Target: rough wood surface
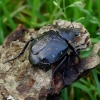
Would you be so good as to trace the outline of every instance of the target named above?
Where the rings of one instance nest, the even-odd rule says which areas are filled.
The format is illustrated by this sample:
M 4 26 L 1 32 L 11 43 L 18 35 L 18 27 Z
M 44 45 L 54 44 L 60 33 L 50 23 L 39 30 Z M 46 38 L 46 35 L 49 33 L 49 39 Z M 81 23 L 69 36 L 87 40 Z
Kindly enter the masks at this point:
M 59 92 L 65 85 L 63 85 L 62 77 L 63 76 L 59 74 L 59 71 L 56 75 L 53 81 L 52 82 L 52 88 L 53 89 L 49 90 L 50 85 L 50 81 L 52 73 L 51 69 L 46 72 L 37 68 L 32 67 L 29 63 L 28 58 L 28 48 L 26 51 L 23 56 L 22 56 L 15 60 L 5 64 L 2 63 L 8 59 L 12 58 L 18 54 L 22 49 L 25 44 L 25 43 L 22 42 L 18 40 L 14 41 L 12 40 L 9 47 L 4 44 L 1 46 L 0 47 L 0 100 L 8 100 L 9 98 L 12 100 L 46 100 L 47 94 L 50 93 L 50 94 L 55 93 L 59 93 Z M 86 59 L 81 59 L 81 63 L 79 64 L 73 65 L 68 68 L 65 73 L 65 79 L 66 86 L 68 86 L 72 84 L 73 82 L 86 75 L 87 73 L 98 65 L 100 64 L 100 57 L 98 54 L 98 53 L 100 50 L 100 42 L 99 42 L 95 44 L 93 50 L 89 56 L 90 57 L 84 58 Z M 30 31 L 24 38 L 25 41 L 27 41 L 31 36 L 36 37 L 40 34 L 42 34 L 41 30 L 46 31 L 52 28 L 51 26 L 46 26 L 42 28 L 37 32 L 36 32 L 33 30 L 28 30 Z M 85 42 L 86 43 L 90 42 L 89 38 L 88 41 L 83 41 L 83 38 L 81 39 L 77 39 L 78 43 L 82 44 Z M 54 22 L 54 24 L 55 24 L 59 22 L 61 26 L 65 25 L 67 28 L 65 21 L 58 22 L 60 20 Z M 84 27 L 80 24 L 81 25 L 77 24 L 77 25 L 73 23 L 73 25 L 79 27 L 79 28 Z M 84 47 L 83 49 L 86 48 L 87 45 L 84 44 L 81 48 Z M 85 38 L 90 35 L 88 33 L 84 38 Z M 57 82 L 56 83 L 54 82 L 55 78 Z M 71 25 L 69 24 L 67 23 L 67 25 Z M 76 45 L 78 45 L 77 42 Z M 77 68 L 77 72 L 76 70 Z

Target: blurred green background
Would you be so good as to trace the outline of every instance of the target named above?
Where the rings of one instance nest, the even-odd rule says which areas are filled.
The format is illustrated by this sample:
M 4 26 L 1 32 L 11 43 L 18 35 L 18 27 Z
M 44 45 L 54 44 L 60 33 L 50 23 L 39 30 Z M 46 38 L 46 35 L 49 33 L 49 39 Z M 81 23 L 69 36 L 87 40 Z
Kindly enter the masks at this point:
M 54 19 L 63 19 L 70 20 L 72 19 L 77 22 L 81 22 L 86 28 L 90 33 L 91 39 L 93 44 L 99 41 L 100 41 L 100 0 L 47 0 L 49 1 L 45 0 L 0 0 L 0 45 L 2 44 L 6 36 L 10 33 L 16 28 L 19 23 L 23 24 L 26 28 L 32 28 L 37 29 L 43 26 L 43 25 L 52 23 Z M 95 69 L 89 73 L 86 77 L 81 79 L 73 84 L 69 87 L 62 90 L 62 96 L 63 100 L 100 100 L 100 78 L 99 80 L 100 74 L 100 66 L 98 66 L 97 69 Z M 90 52 L 91 51 L 87 52 L 83 52 L 83 57 L 87 57 Z

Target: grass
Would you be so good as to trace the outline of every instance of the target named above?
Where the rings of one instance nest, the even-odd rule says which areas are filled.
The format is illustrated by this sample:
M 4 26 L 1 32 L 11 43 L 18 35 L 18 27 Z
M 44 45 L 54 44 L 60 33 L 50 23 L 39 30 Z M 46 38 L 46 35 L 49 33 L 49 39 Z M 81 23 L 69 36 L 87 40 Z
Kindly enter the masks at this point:
M 90 33 L 91 39 L 93 44 L 99 41 L 100 41 L 100 33 L 99 29 L 100 25 L 100 0 L 49 0 L 47 3 L 47 0 L 0 0 L 0 44 L 2 44 L 5 38 L 9 33 L 13 31 L 18 24 L 21 23 L 26 27 L 29 28 L 33 28 L 37 29 L 41 27 L 45 24 L 48 23 L 52 23 L 54 19 L 55 20 L 60 18 L 61 19 L 71 20 L 72 19 L 77 22 L 81 22 L 86 28 Z M 71 86 L 62 90 L 62 96 L 63 100 L 75 100 L 73 99 L 80 100 L 96 100 L 100 99 L 100 81 L 98 78 L 100 75 L 100 69 L 98 65 L 98 68 L 94 70 L 90 73 L 88 77 L 83 78 L 76 82 Z M 90 51 L 86 53 L 82 52 L 83 57 L 84 57 L 88 56 L 91 51 Z

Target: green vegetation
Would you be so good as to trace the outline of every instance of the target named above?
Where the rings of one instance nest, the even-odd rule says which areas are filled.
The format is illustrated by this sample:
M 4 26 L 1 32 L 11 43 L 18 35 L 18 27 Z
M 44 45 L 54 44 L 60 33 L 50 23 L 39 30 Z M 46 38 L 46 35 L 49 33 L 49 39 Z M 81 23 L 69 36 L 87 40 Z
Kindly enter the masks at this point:
M 100 28 L 99 30 L 100 24 L 100 0 L 47 0 L 49 1 L 45 0 L 0 0 L 0 44 L 2 44 L 4 40 L 4 39 L 8 34 L 14 30 L 19 23 L 22 23 L 25 27 L 29 28 L 33 28 L 37 29 L 41 27 L 45 24 L 47 23 L 51 23 L 56 19 L 64 19 L 69 20 L 74 19 L 74 21 L 81 22 L 86 28 L 90 33 L 91 39 L 93 44 L 99 41 L 100 41 Z M 100 74 L 99 69 L 100 71 L 100 67 L 96 68 L 98 69 L 93 70 L 93 72 L 89 73 L 89 75 L 83 79 L 81 79 L 73 84 L 73 85 L 67 88 L 62 91 L 62 96 L 63 100 L 99 100 L 100 98 L 100 79 L 99 81 Z M 87 53 L 82 53 L 84 58 L 85 57 L 89 55 L 90 51 Z

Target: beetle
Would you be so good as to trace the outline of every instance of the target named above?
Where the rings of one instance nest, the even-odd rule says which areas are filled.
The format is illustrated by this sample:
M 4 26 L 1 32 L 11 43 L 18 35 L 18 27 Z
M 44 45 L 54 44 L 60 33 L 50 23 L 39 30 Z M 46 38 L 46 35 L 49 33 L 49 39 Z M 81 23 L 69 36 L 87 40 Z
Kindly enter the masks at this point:
M 45 69 L 51 68 L 50 67 L 51 65 L 56 62 L 60 60 L 60 63 L 57 65 L 52 74 L 52 78 L 53 77 L 56 71 L 64 62 L 65 61 L 67 60 L 69 64 L 70 60 L 70 57 L 68 53 L 68 49 L 72 50 L 73 54 L 74 52 L 77 58 L 78 56 L 78 58 L 80 62 L 79 53 L 70 43 L 71 42 L 76 42 L 76 38 L 79 34 L 79 30 L 73 27 L 67 28 L 59 28 L 58 26 L 56 30 L 50 30 L 45 32 L 40 36 L 37 38 L 36 39 L 32 38 L 28 41 L 27 42 L 20 53 L 15 57 L 12 59 L 5 61 L 4 64 L 17 58 L 22 55 L 25 51 L 30 42 L 31 42 L 30 46 L 29 55 L 29 61 L 33 66 L 37 66 L 41 68 L 42 68 L 41 65 L 43 65 Z

